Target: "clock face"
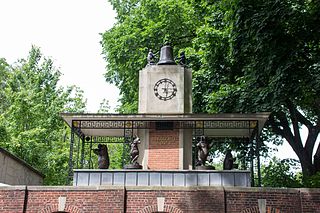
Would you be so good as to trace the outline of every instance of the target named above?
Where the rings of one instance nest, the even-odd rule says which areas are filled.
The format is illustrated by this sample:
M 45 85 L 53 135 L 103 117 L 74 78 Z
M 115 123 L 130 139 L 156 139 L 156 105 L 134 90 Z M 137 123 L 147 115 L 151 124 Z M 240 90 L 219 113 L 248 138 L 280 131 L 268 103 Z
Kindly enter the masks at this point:
M 177 92 L 177 88 L 175 83 L 171 80 L 166 78 L 162 79 L 161 79 L 155 83 L 154 90 L 155 96 L 161 100 L 166 101 L 171 99 L 175 97 Z

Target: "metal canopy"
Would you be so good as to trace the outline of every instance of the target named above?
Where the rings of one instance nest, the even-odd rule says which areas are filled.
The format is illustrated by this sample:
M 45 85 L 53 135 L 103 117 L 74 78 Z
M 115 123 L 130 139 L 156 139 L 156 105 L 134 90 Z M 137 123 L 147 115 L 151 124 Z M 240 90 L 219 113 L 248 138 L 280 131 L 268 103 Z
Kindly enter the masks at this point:
M 260 132 L 264 125 L 270 114 L 269 112 L 264 112 L 262 113 L 243 114 L 237 113 L 211 114 L 90 114 L 68 113 L 61 113 L 61 115 L 64 120 L 70 127 L 78 130 L 78 133 L 88 136 L 123 136 L 125 129 L 131 129 L 135 132 L 139 129 L 148 129 L 154 127 L 151 123 L 160 122 L 173 122 L 176 129 L 203 129 L 203 135 L 215 137 L 250 137 L 255 129 Z

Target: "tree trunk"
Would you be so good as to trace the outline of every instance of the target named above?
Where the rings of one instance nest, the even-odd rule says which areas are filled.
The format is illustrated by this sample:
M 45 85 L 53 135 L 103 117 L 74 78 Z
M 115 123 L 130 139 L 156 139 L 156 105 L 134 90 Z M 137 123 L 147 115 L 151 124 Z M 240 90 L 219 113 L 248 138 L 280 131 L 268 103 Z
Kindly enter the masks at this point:
M 289 144 L 297 155 L 300 161 L 301 166 L 304 180 L 313 175 L 320 170 L 320 144 L 318 145 L 317 150 L 315 154 L 312 159 L 312 155 L 319 132 L 319 125 L 313 125 L 304 115 L 300 113 L 294 105 L 290 102 L 288 102 L 288 109 L 289 115 L 283 112 L 274 113 L 270 116 L 269 121 L 274 132 L 279 135 L 286 139 Z M 307 139 L 304 147 L 301 139 L 300 130 L 300 126 L 301 124 L 306 126 L 309 131 Z
M 319 144 L 316 152 L 314 156 L 314 163 L 315 173 L 318 172 L 320 172 L 320 144 Z
M 310 160 L 310 157 L 303 151 L 299 153 L 296 153 L 298 156 L 301 166 L 303 175 L 303 179 L 307 179 L 306 178 L 311 176 L 315 174 L 315 169 L 313 163 L 312 165 L 312 160 Z

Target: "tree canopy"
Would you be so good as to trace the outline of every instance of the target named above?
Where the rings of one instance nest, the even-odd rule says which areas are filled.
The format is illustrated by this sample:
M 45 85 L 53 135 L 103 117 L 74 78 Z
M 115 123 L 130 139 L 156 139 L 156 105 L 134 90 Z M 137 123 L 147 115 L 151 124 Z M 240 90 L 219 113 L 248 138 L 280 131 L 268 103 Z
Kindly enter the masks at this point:
M 31 49 L 27 58 L 18 60 L 15 64 L 10 65 L 3 59 L 1 59 L 0 66 L 0 96 L 1 100 L 0 105 L 0 146 L 12 152 L 40 171 L 45 175 L 45 184 L 65 184 L 67 179 L 69 152 L 69 142 L 66 138 L 67 131 L 66 127 L 59 114 L 64 111 L 77 112 L 83 111 L 85 107 L 85 103 L 81 91 L 72 87 L 65 89 L 57 85 L 61 74 L 54 66 L 52 60 L 43 56 L 38 48 L 34 46 Z
M 137 112 L 138 71 L 145 66 L 148 49 L 158 50 L 165 41 L 172 41 L 176 56 L 179 51 L 185 50 L 187 57 L 187 61 L 193 72 L 193 106 L 194 112 L 246 112 L 268 111 L 272 113 L 267 125 L 268 134 L 279 136 L 286 140 L 298 156 L 305 177 L 315 174 L 320 168 L 320 146 L 315 147 L 320 128 L 320 63 L 320 31 L 318 25 L 320 17 L 320 5 L 319 1 L 281 0 L 235 0 L 201 1 L 187 0 L 166 0 L 162 1 L 148 0 L 109 0 L 118 14 L 117 21 L 114 27 L 104 33 L 102 40 L 103 52 L 108 63 L 105 76 L 107 81 L 116 84 L 120 89 L 122 106 L 119 112 Z M 302 141 L 301 134 L 301 126 L 308 127 L 308 136 L 306 141 Z

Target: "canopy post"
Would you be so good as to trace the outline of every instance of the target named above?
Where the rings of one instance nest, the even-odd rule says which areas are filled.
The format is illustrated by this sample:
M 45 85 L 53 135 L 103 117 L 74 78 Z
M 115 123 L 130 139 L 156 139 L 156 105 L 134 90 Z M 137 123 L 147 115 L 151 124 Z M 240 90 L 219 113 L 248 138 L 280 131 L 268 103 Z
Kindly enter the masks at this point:
M 69 166 L 68 177 L 68 181 L 67 179 L 68 184 L 71 183 L 71 182 L 73 178 L 73 157 L 74 135 L 74 128 L 72 125 L 71 132 L 70 142 L 69 159 Z
M 257 167 L 258 183 L 258 187 L 261 187 L 261 174 L 260 159 L 260 148 L 261 146 L 260 135 L 259 131 L 257 131 L 256 136 L 256 147 L 257 163 Z M 259 130 L 258 126 L 259 127 L 257 123 L 257 127 Z

